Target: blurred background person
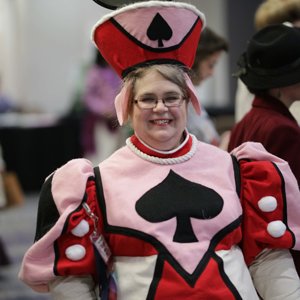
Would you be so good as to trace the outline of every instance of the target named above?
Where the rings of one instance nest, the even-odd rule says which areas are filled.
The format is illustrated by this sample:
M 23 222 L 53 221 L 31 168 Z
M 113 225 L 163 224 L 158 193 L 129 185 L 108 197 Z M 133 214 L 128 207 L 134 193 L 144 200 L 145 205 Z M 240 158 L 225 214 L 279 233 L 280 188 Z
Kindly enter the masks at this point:
M 101 161 L 119 147 L 122 142 L 122 132 L 117 120 L 114 104 L 114 100 L 120 89 L 121 81 L 115 72 L 107 63 L 98 50 L 95 54 L 95 61 L 88 69 L 86 73 L 85 84 L 83 95 L 83 113 L 81 139 L 84 156 L 92 161 Z
M 289 111 L 289 107 L 300 98 L 300 28 L 292 27 L 281 24 L 266 26 L 250 39 L 246 50 L 241 56 L 238 63 L 239 73 L 239 77 L 253 95 L 255 95 L 252 107 L 248 113 L 233 127 L 230 138 L 228 149 L 230 151 L 239 145 L 246 141 L 261 142 L 267 150 L 273 154 L 278 156 L 289 162 L 290 166 L 300 184 L 300 161 L 297 156 L 300 151 L 300 128 L 295 119 Z
M 223 52 L 228 52 L 228 44 L 226 40 L 211 29 L 206 27 L 203 31 L 198 45 L 194 63 L 192 67 L 192 81 L 195 87 L 199 86 L 202 82 L 210 77 L 214 74 L 215 67 Z M 217 146 L 220 144 L 220 136 L 215 127 L 214 123 L 202 105 L 202 110 L 200 116 L 196 114 L 191 105 L 188 105 L 188 122 L 187 127 L 190 133 L 194 134 L 199 140 Z
M 265 0 L 258 7 L 255 13 L 254 20 L 255 29 L 259 30 L 268 25 L 289 22 L 295 26 L 300 27 L 300 0 Z M 250 93 L 246 87 L 241 80 L 238 80 L 236 95 L 235 100 L 235 120 L 236 122 L 240 121 L 245 114 L 250 110 L 254 95 Z M 300 125 L 300 102 L 295 102 L 290 108 L 290 110 L 297 121 Z
M 300 148 L 300 128 L 296 120 L 289 110 L 292 104 L 300 98 L 300 28 L 287 26 L 282 24 L 266 26 L 250 39 L 246 50 L 239 59 L 239 77 L 247 87 L 251 93 L 255 95 L 251 110 L 232 128 L 228 149 L 230 151 L 241 144 L 247 141 L 259 142 L 263 144 L 267 151 L 287 161 L 300 185 L 300 162 L 299 158 Z M 300 259 L 299 252 L 293 254 L 298 274 L 300 274 Z

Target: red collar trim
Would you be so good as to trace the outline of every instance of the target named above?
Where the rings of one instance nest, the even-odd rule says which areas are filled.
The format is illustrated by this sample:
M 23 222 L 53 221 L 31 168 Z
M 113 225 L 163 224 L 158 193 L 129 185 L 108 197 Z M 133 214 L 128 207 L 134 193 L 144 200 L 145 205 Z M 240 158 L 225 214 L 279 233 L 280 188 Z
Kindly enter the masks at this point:
M 176 152 L 172 153 L 167 153 L 165 154 L 160 152 L 156 152 L 155 150 L 149 148 L 144 144 L 134 135 L 130 137 L 130 140 L 134 146 L 142 152 L 150 156 L 152 156 L 160 158 L 174 158 L 182 156 L 188 153 L 191 149 L 193 140 L 191 136 L 189 135 L 187 142 L 184 143 Z

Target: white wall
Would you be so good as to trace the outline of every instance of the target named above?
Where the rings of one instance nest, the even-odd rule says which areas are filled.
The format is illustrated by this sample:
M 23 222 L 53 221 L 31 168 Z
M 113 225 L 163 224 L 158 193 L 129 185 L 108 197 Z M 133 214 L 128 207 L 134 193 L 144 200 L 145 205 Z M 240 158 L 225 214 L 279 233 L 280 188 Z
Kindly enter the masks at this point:
M 97 5 L 93 1 L 71 0 L 0 0 L 10 4 L 10 16 L 14 16 L 10 23 L 16 24 L 17 28 L 14 33 L 16 42 L 10 44 L 17 50 L 16 59 L 18 63 L 14 78 L 3 84 L 4 91 L 14 97 L 18 103 L 28 109 L 57 113 L 61 114 L 68 110 L 77 75 L 81 67 L 91 59 L 94 47 L 90 39 L 90 32 L 93 25 L 107 10 Z M 9 76 L 11 69 L 6 67 L 3 77 Z M 12 86 L 15 87 L 12 93 Z
M 18 40 L 18 23 L 14 21 L 18 18 L 17 14 L 17 10 L 15 8 L 15 1 L 0 0 L 0 68 L 1 88 L 12 97 L 17 97 L 18 93 L 16 87 L 19 86 L 20 79 L 19 76 L 18 68 L 20 61 L 20 44 Z
M 92 58 L 94 47 L 90 39 L 90 32 L 92 27 L 103 14 L 111 11 L 97 5 L 91 0 L 0 0 L 0 4 L 5 2 L 9 7 L 11 18 L 10 22 L 16 27 L 11 43 L 16 52 L 14 61 L 11 68 L 6 68 L 7 72 L 3 73 L 8 76 L 3 89 L 12 95 L 20 104 L 28 109 L 61 114 L 65 113 L 69 108 L 78 75 L 82 66 Z M 223 0 L 195 0 L 191 1 L 204 12 L 207 18 L 207 24 L 221 35 L 226 35 L 226 18 Z M 228 81 L 227 61 L 225 56 L 218 65 L 216 74 L 209 84 L 207 95 L 214 100 L 216 105 L 223 104 L 228 92 Z

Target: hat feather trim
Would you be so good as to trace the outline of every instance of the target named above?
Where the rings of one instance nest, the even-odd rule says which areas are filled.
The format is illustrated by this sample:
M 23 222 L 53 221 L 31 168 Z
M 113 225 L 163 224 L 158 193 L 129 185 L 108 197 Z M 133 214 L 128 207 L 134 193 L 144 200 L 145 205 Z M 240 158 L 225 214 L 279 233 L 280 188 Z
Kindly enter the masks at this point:
M 200 105 L 195 88 L 189 76 L 186 73 L 184 74 L 186 82 L 188 89 L 190 99 L 193 106 L 197 114 L 200 115 L 201 111 Z
M 117 118 L 120 125 L 121 126 L 128 121 L 128 104 L 130 96 L 130 84 L 125 82 L 119 94 L 116 96 L 115 101 L 115 106 Z

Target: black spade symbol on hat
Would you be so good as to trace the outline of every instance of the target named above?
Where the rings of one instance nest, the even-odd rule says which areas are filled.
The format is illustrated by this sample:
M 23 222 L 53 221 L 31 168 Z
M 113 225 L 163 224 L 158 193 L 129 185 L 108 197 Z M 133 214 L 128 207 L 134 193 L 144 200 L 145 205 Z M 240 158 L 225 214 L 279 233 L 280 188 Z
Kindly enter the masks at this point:
M 163 40 L 169 40 L 172 36 L 173 33 L 171 28 L 168 24 L 158 12 L 153 19 L 147 30 L 147 35 L 149 39 L 154 41 L 158 40 L 158 47 L 163 47 Z
M 204 186 L 187 180 L 183 178 L 171 170 L 166 178 L 162 182 L 145 193 L 136 203 L 136 210 L 139 215 L 146 220 L 152 223 L 156 223 L 166 221 L 175 217 L 177 221 L 177 225 L 173 240 L 174 242 L 183 243 L 190 243 L 197 242 L 198 240 L 193 230 L 191 222 L 191 218 L 202 219 L 210 219 L 215 217 L 222 211 L 223 205 L 223 199 L 219 194 L 210 188 Z

